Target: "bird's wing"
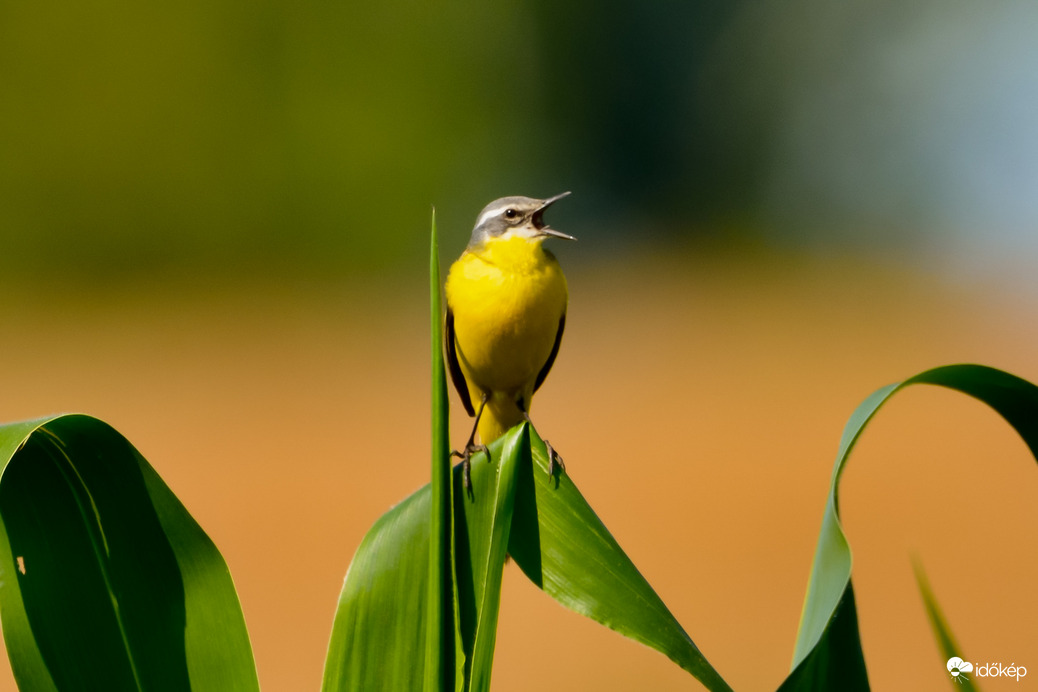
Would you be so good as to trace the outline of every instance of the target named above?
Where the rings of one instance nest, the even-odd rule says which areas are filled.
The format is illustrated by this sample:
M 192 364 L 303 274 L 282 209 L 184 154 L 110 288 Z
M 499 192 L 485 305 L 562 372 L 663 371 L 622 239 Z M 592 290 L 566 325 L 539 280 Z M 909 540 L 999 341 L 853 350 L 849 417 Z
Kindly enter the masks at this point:
M 452 381 L 467 412 L 470 417 L 475 416 L 475 411 L 470 396 L 467 383 L 462 372 L 457 355 L 454 327 L 454 317 L 453 312 L 449 306 L 446 311 L 445 326 L 445 350 L 447 362 Z M 559 345 L 556 341 L 556 350 Z M 546 370 L 542 374 L 547 375 Z
M 552 367 L 559 350 L 565 326 L 565 312 L 560 318 L 557 332 L 552 350 L 546 362 L 538 374 L 534 386 L 534 391 L 537 391 L 543 383 Z

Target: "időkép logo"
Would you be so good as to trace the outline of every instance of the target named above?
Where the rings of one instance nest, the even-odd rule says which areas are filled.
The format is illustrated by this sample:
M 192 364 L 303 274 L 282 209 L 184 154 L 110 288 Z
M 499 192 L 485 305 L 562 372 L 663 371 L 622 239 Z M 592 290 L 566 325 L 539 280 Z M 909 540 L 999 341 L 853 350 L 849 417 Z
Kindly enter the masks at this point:
M 961 683 L 969 679 L 971 674 L 977 677 L 1003 677 L 1014 678 L 1018 681 L 1027 675 L 1027 668 L 1023 666 L 1017 666 L 1013 662 L 1007 666 L 1000 663 L 992 663 L 976 664 L 965 661 L 958 657 L 952 657 L 947 661 L 946 668 L 953 679 Z

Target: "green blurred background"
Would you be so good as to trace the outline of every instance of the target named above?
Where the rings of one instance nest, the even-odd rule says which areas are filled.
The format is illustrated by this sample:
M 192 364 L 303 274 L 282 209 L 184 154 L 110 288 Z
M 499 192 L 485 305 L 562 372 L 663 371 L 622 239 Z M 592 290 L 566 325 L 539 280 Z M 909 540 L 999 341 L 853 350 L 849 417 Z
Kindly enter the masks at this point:
M 481 206 L 505 193 L 545 196 L 570 188 L 576 194 L 554 212 L 554 223 L 589 240 L 573 258 L 675 242 L 699 248 L 727 243 L 835 247 L 964 257 L 980 266 L 993 256 L 1038 256 L 1038 41 L 1038 8 L 1025 3 L 842 2 L 507 2 L 363 3 L 329 2 L 14 2 L 0 3 L 0 235 L 3 281 L 99 283 L 244 274 L 282 282 L 422 266 L 430 205 L 437 206 L 448 245 L 461 244 Z

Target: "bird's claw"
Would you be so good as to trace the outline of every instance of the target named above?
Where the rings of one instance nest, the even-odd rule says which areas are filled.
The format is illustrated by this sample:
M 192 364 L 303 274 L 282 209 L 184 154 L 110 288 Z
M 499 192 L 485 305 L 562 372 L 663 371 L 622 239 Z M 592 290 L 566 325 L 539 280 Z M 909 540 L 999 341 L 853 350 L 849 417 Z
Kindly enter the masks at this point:
M 546 448 L 549 464 L 548 474 L 552 477 L 555 475 L 556 467 L 561 468 L 564 472 L 565 466 L 563 459 L 547 440 L 544 440 Z
M 489 451 L 485 445 L 469 442 L 463 451 L 451 450 L 451 457 L 458 457 L 461 459 L 463 474 L 463 485 L 465 490 L 471 492 L 471 456 L 476 453 L 483 452 L 487 455 L 488 461 L 490 457 Z

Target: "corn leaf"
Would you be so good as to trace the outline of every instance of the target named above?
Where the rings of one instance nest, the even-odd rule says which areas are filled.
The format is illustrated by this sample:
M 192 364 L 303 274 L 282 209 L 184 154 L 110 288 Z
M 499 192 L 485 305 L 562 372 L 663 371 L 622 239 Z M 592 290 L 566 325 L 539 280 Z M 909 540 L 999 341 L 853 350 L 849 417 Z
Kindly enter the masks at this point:
M 798 633 L 791 673 L 779 690 L 868 690 L 869 686 L 861 651 L 851 579 L 851 551 L 840 524 L 837 500 L 839 481 L 850 453 L 865 427 L 882 405 L 897 392 L 911 384 L 931 384 L 962 392 L 985 403 L 996 411 L 1015 429 L 1038 460 L 1038 387 L 1020 378 L 987 366 L 964 364 L 931 369 L 898 383 L 877 390 L 856 409 L 844 429 L 833 471 L 822 524 Z
M 460 652 L 452 652 L 448 638 L 440 652 L 452 659 L 429 662 L 427 638 L 436 634 L 428 625 L 430 589 L 431 486 L 425 486 L 382 516 L 361 542 L 348 570 L 335 619 L 325 670 L 323 689 L 329 692 L 369 690 L 416 690 L 425 684 L 428 666 L 449 668 L 452 660 L 460 667 L 455 683 L 456 689 L 489 689 L 502 577 L 514 496 L 516 459 L 529 447 L 524 428 L 517 428 L 490 445 L 491 458 L 500 460 L 501 472 L 482 453 L 472 457 L 471 492 L 464 490 L 461 465 L 455 466 L 452 472 L 456 582 L 451 588 L 459 625 Z
M 109 425 L 85 415 L 66 415 L 0 426 L 0 602 L 4 635 L 17 684 L 24 690 L 258 690 L 256 670 L 240 606 L 226 564 L 211 541 L 136 449 Z
M 530 459 L 530 440 L 528 426 L 524 423 L 499 439 L 498 443 L 490 446 L 491 459 L 498 461 L 495 465 L 488 461 L 485 453 L 473 457 L 472 476 L 472 493 L 466 493 L 460 483 L 455 489 L 455 508 L 458 531 L 456 562 L 462 639 L 467 659 L 466 671 L 467 689 L 473 692 L 489 691 L 501 595 L 501 585 L 514 511 L 518 470 Z
M 533 463 L 520 469 L 515 512 L 509 546 L 509 553 L 532 582 L 563 605 L 664 654 L 695 677 L 709 690 L 731 690 L 727 684 L 708 662 L 685 631 L 620 547 L 565 472 L 550 476 L 547 449 L 542 439 L 533 433 Z
M 382 516 L 363 539 L 348 569 L 335 618 L 325 668 L 323 689 L 327 692 L 418 690 L 425 685 L 427 665 L 450 668 L 451 661 L 427 661 L 427 638 L 435 634 L 428 625 L 430 589 L 431 486 L 426 485 Z M 461 464 L 452 469 L 456 585 L 451 588 L 459 622 L 462 651 L 453 653 L 452 661 L 465 665 L 455 681 L 455 688 L 469 690 L 474 673 L 483 685 L 488 686 L 500 596 L 500 585 L 515 485 L 505 477 L 517 464 L 509 459 L 515 458 L 524 429 L 517 428 L 490 445 L 490 456 L 502 464 L 504 471 L 488 463 L 484 453 L 473 456 L 471 493 L 464 491 Z M 452 648 L 444 645 L 442 655 L 452 656 Z
M 668 656 L 712 690 L 730 690 L 614 540 L 564 472 L 549 477 L 545 444 L 525 422 L 490 445 L 490 463 L 483 453 L 473 456 L 471 495 L 463 489 L 460 464 L 454 468 L 455 554 L 461 637 L 466 656 L 465 689 L 488 690 L 506 547 L 524 573 L 558 602 Z M 348 572 L 335 622 L 326 670 L 325 690 L 409 690 L 421 686 L 425 624 L 419 621 L 427 611 L 420 599 L 427 593 L 430 489 L 427 485 L 379 519 L 360 545 Z
M 424 692 L 445 692 L 462 683 L 463 674 L 460 669 L 464 664 L 457 610 L 457 590 L 454 581 L 453 509 L 449 437 L 449 408 L 444 361 L 437 229 L 434 209 L 431 222 L 430 267 L 430 288 L 432 388 L 431 481 L 429 576 L 427 587 Z
M 942 664 L 950 665 L 953 658 L 962 658 L 963 651 L 956 641 L 937 601 L 921 564 L 918 560 L 913 560 L 914 572 L 927 615 L 937 643 Z M 955 677 L 949 674 L 948 678 L 954 689 L 961 690 L 965 692 L 977 692 L 978 688 L 969 671 L 956 672 Z
M 369 531 L 358 547 L 347 573 L 335 617 L 326 660 L 322 690 L 328 692 L 354 690 L 419 690 L 425 685 L 425 640 L 429 632 L 426 625 L 429 569 L 429 533 L 431 507 L 429 486 L 425 486 L 382 516 Z

